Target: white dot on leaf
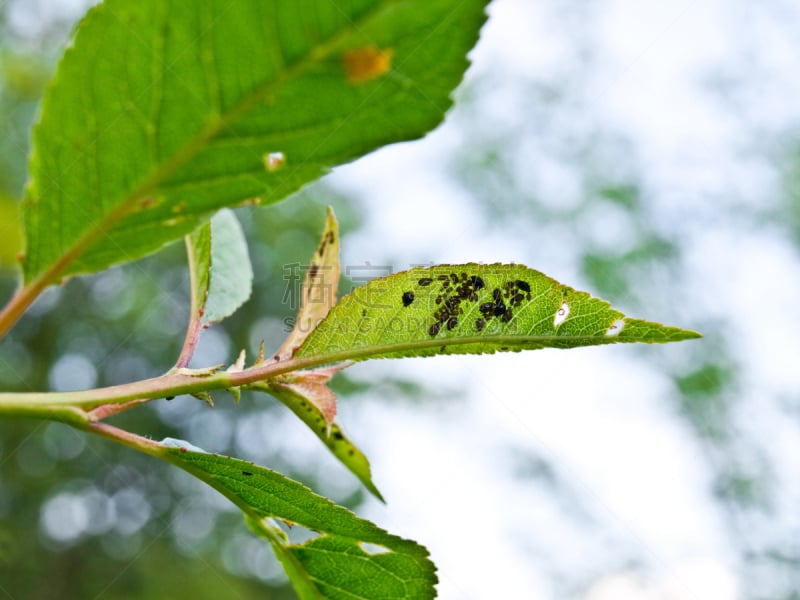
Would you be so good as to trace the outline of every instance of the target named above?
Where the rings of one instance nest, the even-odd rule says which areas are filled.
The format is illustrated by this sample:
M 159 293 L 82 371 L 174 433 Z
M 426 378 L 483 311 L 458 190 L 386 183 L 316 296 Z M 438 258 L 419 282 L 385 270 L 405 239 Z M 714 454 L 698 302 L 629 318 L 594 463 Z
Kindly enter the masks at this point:
M 264 155 L 263 160 L 267 171 L 272 172 L 278 171 L 280 169 L 284 166 L 286 161 L 286 155 L 282 152 L 271 152 Z
M 606 337 L 613 337 L 619 335 L 623 329 L 625 325 L 624 320 L 620 319 L 611 324 L 605 333 Z
M 570 306 L 565 302 L 561 304 L 561 305 L 555 314 L 553 325 L 557 327 L 567 320 L 570 312 Z

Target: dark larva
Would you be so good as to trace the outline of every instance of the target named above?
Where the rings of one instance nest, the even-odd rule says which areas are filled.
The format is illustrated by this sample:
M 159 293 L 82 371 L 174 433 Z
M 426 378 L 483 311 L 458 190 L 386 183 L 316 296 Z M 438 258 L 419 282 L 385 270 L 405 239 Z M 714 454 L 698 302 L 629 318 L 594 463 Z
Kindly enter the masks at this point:
M 500 316 L 505 314 L 507 309 L 505 305 L 501 300 L 494 305 L 494 316 Z
M 481 318 L 478 318 L 475 323 L 477 331 L 481 331 L 484 329 L 485 325 L 485 320 Z
M 424 287 L 429 285 L 433 282 L 431 278 L 420 278 L 417 284 Z
M 457 325 L 459 320 L 455 317 L 451 317 L 447 322 L 447 329 L 450 330 L 454 329 Z
M 473 275 L 470 279 L 472 285 L 475 290 L 479 290 L 484 288 L 485 284 L 481 277 Z
M 525 292 L 530 292 L 531 290 L 530 285 L 526 282 L 522 280 L 517 280 L 516 284 L 519 289 L 524 291 Z
M 435 337 L 439 332 L 441 325 L 438 321 L 432 325 L 431 326 L 429 330 L 429 335 L 433 337 Z
M 403 293 L 402 298 L 402 302 L 404 307 L 406 307 L 410 306 L 412 302 L 413 302 L 415 297 L 413 293 L 409 291 Z

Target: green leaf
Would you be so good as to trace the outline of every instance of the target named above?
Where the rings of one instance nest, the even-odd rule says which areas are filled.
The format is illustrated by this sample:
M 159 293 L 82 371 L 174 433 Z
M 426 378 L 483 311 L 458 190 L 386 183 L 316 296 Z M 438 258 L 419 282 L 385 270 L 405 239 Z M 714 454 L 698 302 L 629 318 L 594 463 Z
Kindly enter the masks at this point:
M 245 236 L 239 223 L 232 211 L 222 210 L 211 219 L 211 240 L 210 281 L 208 285 L 204 311 L 200 322 L 205 325 L 221 321 L 234 313 L 251 296 L 252 288 L 253 272 L 249 257 Z
M 202 326 L 218 322 L 231 315 L 250 297 L 252 290 L 253 272 L 249 257 L 245 236 L 239 223 L 231 210 L 220 210 L 208 224 L 202 226 L 187 239 L 187 251 L 189 258 L 192 292 L 193 316 L 199 320 Z
M 190 317 L 186 340 L 177 365 L 182 368 L 188 365 L 202 328 L 230 316 L 251 296 L 253 272 L 243 231 L 233 212 L 226 209 L 217 213 L 210 222 L 201 226 L 192 234 L 186 237 L 187 253 L 190 275 L 191 297 Z
M 451 103 L 450 94 L 468 66 L 466 54 L 476 41 L 487 0 L 353 0 L 334 2 L 327 0 L 210 0 L 199 3 L 156 0 L 105 0 L 84 18 L 43 100 L 41 120 L 34 130 L 31 180 L 24 204 L 26 254 L 23 263 L 25 284 L 37 290 L 67 275 L 101 270 L 114 263 L 138 258 L 188 233 L 222 207 L 249 201 L 271 204 L 335 167 L 383 145 L 418 138 L 437 125 Z
M 419 600 L 435 597 L 436 573 L 425 548 L 412 541 L 392 535 L 280 474 L 238 459 L 205 453 L 187 444 L 181 444 L 174 440 L 166 440 L 154 454 L 178 466 L 212 486 L 239 507 L 249 518 L 250 524 L 269 540 L 286 569 L 301 598 L 350 599 L 408 599 Z M 273 521 L 277 519 L 310 529 L 320 535 L 301 544 L 290 544 L 283 532 Z
M 252 385 L 252 388 L 268 393 L 280 401 L 296 414 L 323 443 L 340 462 L 352 472 L 373 495 L 383 502 L 384 498 L 372 480 L 371 468 L 368 459 L 358 447 L 345 435 L 340 426 L 335 423 L 328 423 L 322 410 L 297 388 L 277 382 L 265 382 Z
M 18 203 L 6 197 L 0 193 L 0 272 L 16 267 L 18 263 L 18 253 L 20 252 L 22 241 L 19 227 L 18 208 Z
M 315 329 L 294 357 L 330 357 L 330 362 L 443 354 L 489 353 L 551 347 L 562 348 L 615 343 L 663 343 L 701 337 L 695 332 L 626 317 L 606 302 L 561 284 L 539 272 L 521 265 L 489 265 L 465 264 L 417 268 L 372 281 L 345 297 Z

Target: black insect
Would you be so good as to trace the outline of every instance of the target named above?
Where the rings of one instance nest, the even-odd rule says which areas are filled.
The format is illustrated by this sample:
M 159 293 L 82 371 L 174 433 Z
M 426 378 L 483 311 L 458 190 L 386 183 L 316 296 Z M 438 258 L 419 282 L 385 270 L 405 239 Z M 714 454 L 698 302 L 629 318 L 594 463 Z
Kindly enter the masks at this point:
M 480 318 L 478 318 L 475 323 L 476 327 L 478 331 L 482 331 L 484 328 L 486 323 L 484 319 Z
M 450 330 L 454 329 L 457 325 L 459 320 L 455 317 L 451 317 L 447 322 L 447 329 Z
M 516 283 L 518 288 L 526 292 L 530 292 L 531 290 L 530 285 L 526 282 L 522 280 L 517 280 Z
M 423 286 L 423 287 L 428 286 L 432 283 L 432 279 L 430 278 L 422 278 L 418 280 L 418 285 Z
M 454 312 L 458 311 L 459 307 L 459 299 L 455 297 L 448 297 L 445 302 L 445 306 L 449 312 Z
M 413 302 L 415 297 L 413 293 L 409 291 L 403 293 L 402 298 L 402 302 L 404 307 L 406 307 L 410 306 L 412 302 Z
M 487 318 L 491 316 L 494 311 L 494 307 L 495 307 L 494 303 L 489 302 L 481 305 L 479 311 Z
M 242 471 L 242 475 L 245 476 L 251 476 L 254 474 L 248 471 Z
M 433 337 L 434 337 L 439 333 L 441 325 L 441 323 L 437 322 L 436 321 L 429 329 L 429 335 Z
M 502 293 L 500 289 L 496 288 L 493 291 L 493 298 L 496 302 L 500 302 L 502 298 Z
M 473 275 L 470 279 L 472 285 L 475 290 L 479 290 L 484 288 L 485 284 L 481 277 Z
M 497 302 L 494 306 L 494 316 L 500 316 L 505 314 L 503 313 L 506 313 L 507 308 L 505 304 L 503 304 L 502 300 Z
M 511 309 L 507 309 L 503 314 L 501 318 L 502 322 L 506 323 L 510 321 L 513 315 L 512 316 L 512 311 Z

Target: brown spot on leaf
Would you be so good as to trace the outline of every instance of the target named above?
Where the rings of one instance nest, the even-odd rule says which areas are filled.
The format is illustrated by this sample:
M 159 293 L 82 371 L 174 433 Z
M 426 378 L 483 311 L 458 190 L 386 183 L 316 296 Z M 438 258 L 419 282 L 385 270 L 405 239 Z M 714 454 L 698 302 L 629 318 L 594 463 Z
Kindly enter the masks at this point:
M 361 48 L 355 49 L 345 52 L 342 56 L 342 60 L 346 73 L 348 81 L 352 84 L 360 84 L 380 76 L 386 73 L 390 70 L 394 50 L 391 48 L 379 49 L 373 45 Z

